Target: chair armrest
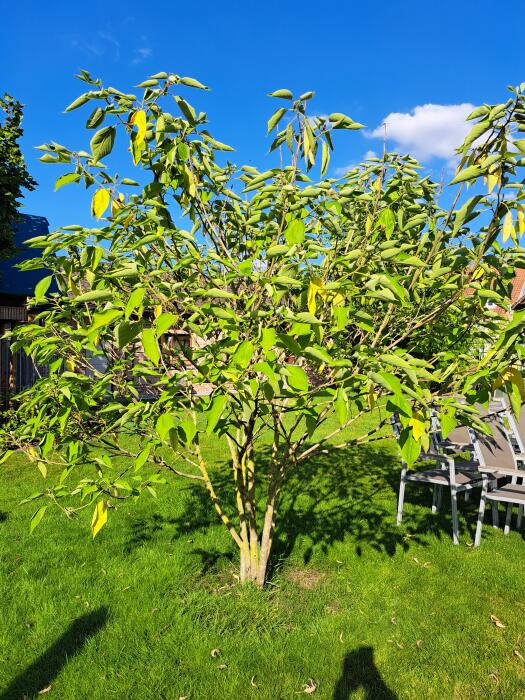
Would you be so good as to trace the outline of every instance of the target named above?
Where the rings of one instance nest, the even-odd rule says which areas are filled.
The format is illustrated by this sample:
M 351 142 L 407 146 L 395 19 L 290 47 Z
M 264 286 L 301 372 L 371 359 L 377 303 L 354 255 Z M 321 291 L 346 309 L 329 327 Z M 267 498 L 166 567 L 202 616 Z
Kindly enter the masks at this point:
M 498 473 L 503 475 L 514 476 L 522 478 L 525 478 L 525 470 L 514 469 L 505 467 L 500 467 L 489 465 L 478 465 L 478 469 L 481 473 L 486 474 Z

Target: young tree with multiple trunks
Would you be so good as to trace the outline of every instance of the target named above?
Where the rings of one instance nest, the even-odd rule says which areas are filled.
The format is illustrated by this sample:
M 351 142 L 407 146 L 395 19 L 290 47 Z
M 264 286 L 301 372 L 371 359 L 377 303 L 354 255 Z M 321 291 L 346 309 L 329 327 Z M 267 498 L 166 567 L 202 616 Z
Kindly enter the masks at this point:
M 62 467 L 58 481 L 31 498 L 40 500 L 30 527 L 35 527 L 53 503 L 71 517 L 79 508 L 93 508 L 93 536 L 107 521 L 109 505 L 153 490 L 168 475 L 199 481 L 240 552 L 240 580 L 264 585 L 281 494 L 290 473 L 314 454 L 380 439 L 379 427 L 396 411 L 402 420 L 401 451 L 409 463 L 428 445 L 431 406 L 439 410 L 445 434 L 460 420 L 477 421 L 470 404 L 488 399 L 495 387 L 504 383 L 518 411 L 523 386 L 519 369 L 523 352 L 520 340 L 525 312 L 509 317 L 495 312 L 487 301 L 508 309 L 515 266 L 525 265 L 517 235 L 525 228 L 523 178 L 525 144 L 514 132 L 525 129 L 524 85 L 512 90 L 506 104 L 480 106 L 470 117 L 474 125 L 460 150 L 456 195 L 448 211 L 439 206 L 439 187 L 422 174 L 415 159 L 387 152 L 352 169 L 342 178 L 327 177 L 334 133 L 362 127 L 346 115 L 306 116 L 312 92 L 295 97 L 285 88 L 270 94 L 279 105 L 267 124 L 276 165 L 265 171 L 235 166 L 223 154 L 233 150 L 209 134 L 206 115 L 196 111 L 181 93 L 205 89 L 197 80 L 161 72 L 139 85 L 140 95 L 122 93 L 83 72 L 79 77 L 91 87 L 65 111 L 93 104 L 86 128 L 94 130 L 89 150 L 73 150 L 53 142 L 42 146 L 42 161 L 65 166 L 56 187 L 78 183 L 92 189 L 92 213 L 101 222 L 95 229 L 72 224 L 31 242 L 40 255 L 27 267 L 45 267 L 53 273 L 37 285 L 33 304 L 40 310 L 33 323 L 17 328 L 12 342 L 50 370 L 35 387 L 19 396 L 16 420 L 4 435 L 6 449 L 22 449 L 46 475 L 46 464 Z M 226 444 L 231 458 L 233 499 L 217 494 L 203 436 Z M 140 182 L 110 174 L 111 152 L 128 148 L 131 168 Z M 368 433 L 358 429 L 363 415 L 376 413 L 378 426 Z M 192 335 L 191 347 L 173 341 L 173 329 Z M 487 178 L 488 190 L 479 183 L 467 200 L 465 187 Z M 261 468 L 260 451 L 271 452 L 270 463 Z M 53 276 L 61 294 L 46 294 Z M 196 390 L 202 383 L 212 387 L 208 396 Z M 469 398 L 467 406 L 456 401 L 458 394 Z M 147 399 L 137 388 L 147 385 Z

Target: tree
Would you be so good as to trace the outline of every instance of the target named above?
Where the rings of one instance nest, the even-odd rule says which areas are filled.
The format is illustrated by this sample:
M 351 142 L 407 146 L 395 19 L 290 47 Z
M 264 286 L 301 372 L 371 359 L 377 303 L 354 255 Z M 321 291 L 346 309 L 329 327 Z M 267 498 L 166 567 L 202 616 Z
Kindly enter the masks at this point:
M 0 108 L 4 114 L 4 119 L 0 126 L 0 259 L 10 258 L 14 252 L 12 224 L 16 221 L 20 204 L 18 200 L 23 197 L 21 189 L 33 190 L 37 184 L 29 174 L 18 142 L 24 132 L 21 126 L 23 114 L 23 105 L 6 93 L 0 100 Z
M 475 126 L 459 150 L 456 196 L 448 211 L 439 206 L 439 191 L 411 157 L 388 153 L 351 170 L 340 180 L 326 176 L 335 133 L 362 127 L 341 112 L 312 118 L 305 113 L 313 92 L 294 97 L 284 88 L 270 95 L 281 103 L 268 122 L 279 164 L 261 173 L 252 166 L 236 167 L 221 154 L 233 150 L 210 135 L 205 114 L 195 110 L 179 91 L 206 88 L 194 79 L 160 73 L 140 84 L 141 97 L 107 88 L 84 71 L 79 77 L 92 86 L 65 111 L 95 102 L 86 127 L 95 130 L 88 153 L 54 143 L 42 145 L 44 162 L 69 165 L 56 186 L 82 182 L 95 190 L 90 204 L 100 227 L 67 226 L 29 243 L 44 250 L 28 267 L 46 267 L 53 272 L 36 286 L 34 304 L 42 308 L 34 323 L 16 329 L 14 345 L 49 367 L 49 375 L 18 397 L 17 421 L 4 435 L 5 448 L 24 450 L 45 475 L 48 463 L 64 468 L 57 483 L 32 497 L 42 502 L 31 521 L 33 529 L 49 505 L 58 505 L 71 517 L 80 508 L 93 507 L 93 537 L 107 521 L 109 503 L 151 492 L 168 474 L 199 481 L 240 552 L 240 580 L 264 584 L 281 493 L 290 472 L 317 453 L 380 439 L 379 427 L 396 411 L 402 420 L 401 451 L 409 463 L 429 444 L 430 408 L 439 410 L 445 434 L 459 421 L 477 422 L 474 401 L 487 401 L 496 386 L 505 384 L 518 411 L 523 384 L 519 370 L 524 311 L 510 319 L 487 308 L 488 299 L 508 309 L 514 268 L 525 262 L 514 224 L 524 231 L 522 170 L 525 142 L 515 138 L 515 129 L 525 129 L 525 101 L 522 85 L 505 104 L 480 106 L 470 117 Z M 216 492 L 213 472 L 201 443 L 204 434 L 227 443 L 231 457 L 233 499 Z M 127 146 L 141 182 L 109 174 L 110 152 Z M 486 176 L 489 194 L 477 193 L 464 201 L 463 189 Z M 374 411 L 379 417 L 373 430 L 360 430 L 361 418 Z M 189 348 L 178 341 L 174 329 L 191 334 L 197 340 Z M 271 450 L 270 466 L 261 471 L 260 452 Z M 174 92 L 175 116 L 167 111 L 165 98 Z M 54 276 L 61 294 L 45 296 Z M 196 389 L 203 383 L 213 386 L 211 394 L 202 396 Z M 457 395 L 468 396 L 467 406 L 457 401 Z

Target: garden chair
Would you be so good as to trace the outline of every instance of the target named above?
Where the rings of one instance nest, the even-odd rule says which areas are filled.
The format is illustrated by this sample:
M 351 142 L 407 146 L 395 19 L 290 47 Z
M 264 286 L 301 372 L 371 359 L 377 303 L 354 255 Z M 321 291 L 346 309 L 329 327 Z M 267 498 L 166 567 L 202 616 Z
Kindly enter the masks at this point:
M 433 445 L 431 449 L 420 456 L 416 462 L 417 465 L 430 460 L 435 461 L 437 467 L 430 469 L 409 471 L 405 460 L 401 458 L 402 464 L 397 513 L 397 525 L 401 524 L 402 519 L 406 484 L 410 482 L 431 484 L 434 488 L 432 512 L 436 513 L 439 507 L 440 493 L 443 487 L 450 488 L 452 516 L 452 535 L 454 544 L 459 544 L 459 530 L 457 504 L 457 493 L 466 492 L 474 488 L 482 486 L 483 480 L 482 476 L 476 469 L 478 463 L 466 460 L 457 460 L 453 456 L 437 451 Z M 399 441 L 401 427 L 397 418 L 393 416 L 392 421 L 393 431 Z
M 522 481 L 525 477 L 525 470 L 519 468 L 519 464 L 525 462 L 525 454 L 515 452 L 511 444 L 510 436 L 504 424 L 502 414 L 487 417 L 491 425 L 492 435 L 485 435 L 475 430 L 470 430 L 476 455 L 480 463 L 479 470 L 482 474 L 483 481 L 474 546 L 479 546 L 487 500 L 491 502 L 493 510 L 497 508 L 498 503 L 507 503 L 507 509 L 504 534 L 509 534 L 513 505 L 519 505 L 517 527 L 521 528 L 523 509 L 525 502 L 525 485 Z M 502 476 L 510 477 L 510 481 L 502 485 L 497 485 L 497 479 Z
M 432 433 L 431 437 L 436 450 L 440 453 L 450 454 L 467 453 L 469 454 L 468 460 L 463 460 L 462 465 L 462 469 L 478 471 L 478 461 L 473 449 L 471 436 L 468 427 L 464 426 L 458 426 L 452 430 L 446 438 L 443 438 L 437 412 L 433 412 Z M 489 405 L 488 411 L 484 406 L 477 404 L 476 407 L 482 416 L 486 416 L 490 413 L 499 413 L 506 410 L 507 405 L 503 399 L 495 399 Z M 434 486 L 433 508 L 433 512 L 437 512 L 441 508 L 443 490 L 442 486 Z M 469 500 L 471 491 L 467 489 L 464 493 L 465 502 Z

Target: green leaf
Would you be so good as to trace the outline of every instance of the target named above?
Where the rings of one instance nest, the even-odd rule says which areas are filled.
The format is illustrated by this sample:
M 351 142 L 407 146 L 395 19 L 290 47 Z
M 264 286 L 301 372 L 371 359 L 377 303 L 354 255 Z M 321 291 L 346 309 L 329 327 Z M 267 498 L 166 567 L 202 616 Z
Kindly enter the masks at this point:
M 293 219 L 288 225 L 284 232 L 284 235 L 288 245 L 299 244 L 303 242 L 305 237 L 305 226 L 303 221 L 299 219 Z
M 204 90 L 209 90 L 210 88 L 204 85 L 197 80 L 190 77 L 181 77 L 178 82 L 188 87 L 192 87 Z
M 232 363 L 244 369 L 248 366 L 254 352 L 254 348 L 253 344 L 249 341 L 242 341 L 238 346 L 232 356 Z
M 31 519 L 30 524 L 30 533 L 32 533 L 37 526 L 41 521 L 48 507 L 47 505 L 46 505 L 39 508 L 34 514 Z
M 125 310 L 125 318 L 129 319 L 134 310 L 138 308 L 142 304 L 146 291 L 142 286 L 133 290 L 126 305 Z
M 108 126 L 96 132 L 90 142 L 90 147 L 95 161 L 99 161 L 110 153 L 111 153 L 115 140 L 116 130 L 114 126 Z
M 69 112 L 83 105 L 89 101 L 90 97 L 90 93 L 84 93 L 72 102 L 64 111 Z
M 343 387 L 339 387 L 336 394 L 334 405 L 335 412 L 341 427 L 346 423 L 348 417 L 349 409 L 348 400 L 346 392 Z
M 171 412 L 167 412 L 160 415 L 157 420 L 155 427 L 158 434 L 161 440 L 165 440 L 168 436 L 171 430 L 176 428 L 177 424 L 174 416 Z
M 77 303 L 106 300 L 112 297 L 112 292 L 107 289 L 97 289 L 85 293 L 78 296 L 74 298 L 74 302 Z
M 35 289 L 34 295 L 37 303 L 42 300 L 45 296 L 51 284 L 54 275 L 50 275 L 43 278 L 36 284 Z
M 55 191 L 59 190 L 63 186 L 72 182 L 78 182 L 82 176 L 78 173 L 69 173 L 61 176 L 56 180 L 55 187 Z
M 274 127 L 278 124 L 281 119 L 287 112 L 286 108 L 278 108 L 273 114 L 268 121 L 267 130 L 269 134 Z
M 452 185 L 467 181 L 475 180 L 483 174 L 483 170 L 477 165 L 473 165 L 468 167 L 464 169 L 454 177 L 450 184 Z
M 399 439 L 399 446 L 402 457 L 409 467 L 414 464 L 419 456 L 421 449 L 421 442 L 414 439 L 411 428 L 407 427 L 402 430 Z
M 270 328 L 263 328 L 262 331 L 261 345 L 262 349 L 266 352 L 270 351 L 275 345 L 276 341 L 276 331 L 274 327 Z
M 385 230 L 386 238 L 390 239 L 394 229 L 396 221 L 396 218 L 392 210 L 388 206 L 381 211 L 381 212 L 376 223 Z
M 170 313 L 161 313 L 155 320 L 155 324 L 158 337 L 162 336 L 167 330 L 174 328 L 175 324 L 176 324 L 178 319 L 177 315 Z
M 224 289 L 216 288 L 211 288 L 202 291 L 201 294 L 202 296 L 221 299 L 236 299 L 237 297 L 235 294 Z
M 223 412 L 228 400 L 227 394 L 216 394 L 213 399 L 208 410 L 206 411 L 207 421 L 207 426 L 206 431 L 207 435 L 211 435 L 215 428 Z
M 151 445 L 149 444 L 136 456 L 135 462 L 134 471 L 137 471 L 145 464 L 149 457 L 151 449 Z
M 457 420 L 455 417 L 455 410 L 440 414 L 440 423 L 442 432 L 442 436 L 446 439 L 451 432 L 457 425 Z
M 190 154 L 190 150 L 188 144 L 184 142 L 180 142 L 177 146 L 177 153 L 178 159 L 182 161 L 186 161 L 189 158 Z
M 116 330 L 117 344 L 118 342 L 119 349 L 122 349 L 134 340 L 139 334 L 142 328 L 142 324 L 140 321 L 132 323 L 128 321 L 123 321 L 117 325 Z
M 158 366 L 160 359 L 160 351 L 154 329 L 150 328 L 142 330 L 141 339 L 145 354 L 155 366 Z
M 105 111 L 101 108 L 97 106 L 88 119 L 86 123 L 86 128 L 91 129 L 96 128 L 104 121 Z
M 297 365 L 286 365 L 287 382 L 290 387 L 300 392 L 307 392 L 309 388 L 309 382 L 308 377 L 304 369 Z
M 135 87 L 144 88 L 154 87 L 158 85 L 158 80 L 156 79 L 151 78 L 141 82 Z
M 279 89 L 277 90 L 272 92 L 267 96 L 278 98 L 291 100 L 293 99 L 293 95 L 291 91 L 287 89 Z
M 266 250 L 266 257 L 269 259 L 283 255 L 287 253 L 290 249 L 290 245 L 278 244 L 277 245 L 271 246 Z
M 109 309 L 99 313 L 95 313 L 93 317 L 93 322 L 88 331 L 90 333 L 95 330 L 105 327 L 109 325 L 123 314 L 122 310 L 116 309 Z
M 321 171 L 321 175 L 324 176 L 327 170 L 330 160 L 330 151 L 327 143 L 323 141 L 322 144 L 322 150 Z
M 184 442 L 188 445 L 192 444 L 196 435 L 197 431 L 197 427 L 192 421 L 188 420 L 183 420 L 185 421 L 181 421 L 180 425 L 184 438 Z

